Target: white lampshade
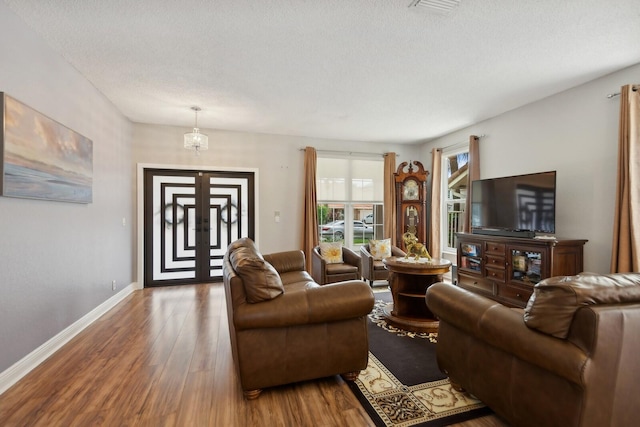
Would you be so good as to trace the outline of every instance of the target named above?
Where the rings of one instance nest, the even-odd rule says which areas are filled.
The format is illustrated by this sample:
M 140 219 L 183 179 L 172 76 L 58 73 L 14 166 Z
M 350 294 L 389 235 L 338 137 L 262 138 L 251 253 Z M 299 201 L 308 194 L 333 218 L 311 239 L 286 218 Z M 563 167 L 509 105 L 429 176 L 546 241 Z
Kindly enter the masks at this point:
M 184 134 L 184 148 L 196 150 L 196 152 L 208 149 L 208 137 L 206 134 L 200 133 L 199 128 L 195 127 L 192 132 Z
M 199 111 L 201 111 L 200 107 L 195 106 L 190 108 L 195 112 L 195 125 L 192 132 L 184 133 L 184 148 L 189 149 L 195 150 L 198 156 L 200 151 L 208 149 L 208 136 L 200 132 L 197 121 L 197 115 Z

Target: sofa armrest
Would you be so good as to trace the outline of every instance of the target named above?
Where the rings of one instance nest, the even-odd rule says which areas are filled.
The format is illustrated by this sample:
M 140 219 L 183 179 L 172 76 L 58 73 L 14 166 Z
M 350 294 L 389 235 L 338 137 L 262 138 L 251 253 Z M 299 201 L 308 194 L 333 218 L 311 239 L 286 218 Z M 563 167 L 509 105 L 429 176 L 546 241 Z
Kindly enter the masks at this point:
M 314 280 L 316 282 L 319 284 L 325 283 L 326 260 L 324 260 L 319 252 L 318 248 L 317 246 L 312 249 L 312 271 L 311 273 Z
M 588 357 L 580 348 L 566 340 L 553 337 L 528 328 L 524 322 L 522 311 L 511 309 L 489 299 L 449 284 L 437 283 L 428 288 L 426 301 L 430 310 L 439 317 L 440 322 L 447 323 L 490 345 L 531 364 L 552 372 L 576 384 L 583 384 L 583 370 Z
M 319 286 L 311 286 L 299 291 L 287 292 L 272 300 L 253 304 L 242 304 L 235 308 L 233 317 L 236 330 L 267 328 L 273 328 L 330 322 L 355 318 L 365 316 L 370 313 L 373 308 L 374 302 L 373 292 L 366 283 L 358 280 L 353 280 Z
M 366 278 L 372 278 L 374 271 L 374 258 L 370 251 L 369 243 L 360 247 L 361 263 L 362 272 L 362 276 Z M 399 257 L 403 257 L 407 254 L 396 246 L 392 245 L 391 248 L 391 256 Z
M 348 264 L 355 266 L 357 266 L 359 271 L 361 272 L 361 265 L 362 261 L 360 255 L 354 251 L 347 247 L 343 246 L 342 249 L 343 257 L 343 261 Z
M 391 249 L 392 256 L 400 257 L 404 257 L 406 254 L 403 250 L 396 246 L 392 246 Z
M 366 278 L 371 278 L 373 274 L 373 257 L 369 251 L 369 245 L 367 244 L 360 247 L 361 264 L 362 272 L 362 276 Z
M 295 250 L 293 251 L 288 251 L 269 254 L 264 254 L 264 259 L 274 267 L 279 274 L 281 274 L 293 271 L 304 271 L 306 267 L 305 262 L 305 256 L 303 251 L 299 250 Z

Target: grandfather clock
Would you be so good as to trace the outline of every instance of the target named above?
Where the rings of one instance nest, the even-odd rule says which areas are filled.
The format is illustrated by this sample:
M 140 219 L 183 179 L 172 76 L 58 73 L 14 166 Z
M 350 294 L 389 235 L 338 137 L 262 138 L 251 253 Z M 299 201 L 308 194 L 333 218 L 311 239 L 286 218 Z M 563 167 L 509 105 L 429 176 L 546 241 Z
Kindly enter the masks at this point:
M 427 245 L 426 196 L 427 195 L 426 184 L 428 173 L 419 161 L 408 162 L 404 162 L 400 164 L 397 170 L 394 174 L 396 189 L 396 216 L 397 220 L 396 235 L 396 239 L 398 246 L 405 250 L 402 235 L 407 232 L 410 232 L 416 236 L 419 242 Z M 418 170 L 413 170 L 415 165 Z

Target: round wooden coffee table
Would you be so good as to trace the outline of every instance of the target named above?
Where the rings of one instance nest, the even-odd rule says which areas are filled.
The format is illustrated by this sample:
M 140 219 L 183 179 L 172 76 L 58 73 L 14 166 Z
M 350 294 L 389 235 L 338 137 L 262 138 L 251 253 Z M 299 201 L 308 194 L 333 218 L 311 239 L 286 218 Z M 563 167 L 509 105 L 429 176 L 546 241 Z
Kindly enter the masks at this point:
M 390 257 L 382 260 L 389 272 L 389 280 L 393 301 L 384 308 L 385 319 L 389 324 L 402 329 L 415 332 L 437 332 L 439 322 L 436 317 L 428 308 L 425 302 L 425 295 L 429 286 L 442 280 L 442 275 L 450 270 L 451 261 L 444 259 L 432 259 L 428 261 L 424 259 L 416 261 L 402 257 Z

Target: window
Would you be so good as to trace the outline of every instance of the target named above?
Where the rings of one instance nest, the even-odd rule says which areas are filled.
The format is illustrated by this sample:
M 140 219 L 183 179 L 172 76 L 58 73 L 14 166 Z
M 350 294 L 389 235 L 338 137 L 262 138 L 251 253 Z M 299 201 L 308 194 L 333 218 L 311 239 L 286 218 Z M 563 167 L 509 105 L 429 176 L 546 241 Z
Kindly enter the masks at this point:
M 317 157 L 317 203 L 320 241 L 344 241 L 346 246 L 356 249 L 374 238 L 383 238 L 383 183 L 384 171 L 382 159 L 378 160 L 347 158 Z
M 442 177 L 443 189 L 442 229 L 446 232 L 441 234 L 442 242 L 442 247 L 444 251 L 455 252 L 455 233 L 462 231 L 466 203 L 467 187 L 468 165 L 469 155 L 467 147 L 463 148 L 465 149 L 443 153 Z

